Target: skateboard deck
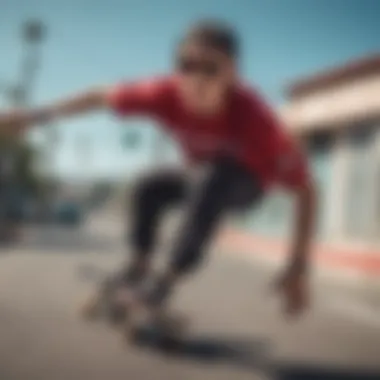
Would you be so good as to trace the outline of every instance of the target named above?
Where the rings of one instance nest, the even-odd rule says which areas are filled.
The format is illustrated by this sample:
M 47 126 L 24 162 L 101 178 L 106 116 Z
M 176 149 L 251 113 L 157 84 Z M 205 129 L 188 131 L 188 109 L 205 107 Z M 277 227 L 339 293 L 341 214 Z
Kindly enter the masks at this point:
M 106 280 L 86 301 L 82 306 L 81 311 L 82 317 L 87 320 L 98 320 L 102 319 L 107 321 L 112 324 L 117 324 L 124 321 L 126 309 L 120 306 L 116 301 L 114 297 L 115 291 L 117 287 L 118 283 L 112 283 L 111 280 Z
M 130 344 L 153 346 L 160 349 L 171 350 L 177 350 L 184 340 L 186 335 L 188 324 L 188 320 L 184 315 L 167 308 L 159 311 L 154 311 L 142 302 L 137 302 L 133 298 L 133 292 L 130 293 L 130 300 L 128 300 L 129 295 L 126 293 L 125 302 L 116 301 L 115 296 L 115 290 L 118 285 L 110 282 L 102 286 L 83 304 L 81 311 L 82 317 L 86 320 L 92 321 L 101 320 L 108 322 L 112 326 L 120 328 L 124 339 Z
M 125 320 L 123 331 L 124 336 L 127 341 L 132 344 L 143 345 L 147 345 L 166 350 L 175 350 L 179 349 L 184 341 L 187 334 L 188 321 L 185 316 L 170 310 L 163 310 L 159 312 L 153 311 L 143 305 L 133 306 L 128 312 L 128 316 Z

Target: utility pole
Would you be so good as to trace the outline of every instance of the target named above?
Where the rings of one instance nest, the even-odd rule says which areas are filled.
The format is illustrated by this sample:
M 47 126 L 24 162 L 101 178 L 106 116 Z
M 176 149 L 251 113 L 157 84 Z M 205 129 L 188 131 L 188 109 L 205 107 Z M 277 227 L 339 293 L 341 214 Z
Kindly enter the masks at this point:
M 25 108 L 29 106 L 32 94 L 32 90 L 36 77 L 37 72 L 40 66 L 40 46 L 45 34 L 45 28 L 41 21 L 35 20 L 29 20 L 22 25 L 21 30 L 21 41 L 23 48 L 23 56 L 21 60 L 19 75 L 16 83 L 1 82 L 0 91 L 4 93 L 5 99 L 10 106 L 18 108 Z M 11 152 L 8 154 L 12 156 Z
M 43 25 L 40 21 L 33 20 L 23 23 L 21 30 L 21 40 L 23 47 L 23 56 L 21 60 L 20 71 L 16 83 L 2 83 L 0 91 L 4 93 L 7 103 L 13 107 L 22 108 L 28 107 L 31 99 L 31 92 L 39 66 L 40 60 L 40 47 L 44 34 L 44 29 Z M 16 167 L 18 158 L 17 143 L 14 146 L 14 141 L 6 141 L 2 150 L 1 165 L 1 174 L 2 180 L 7 182 L 6 190 L 6 194 L 1 197 L 1 201 L 6 203 L 15 202 L 14 196 L 19 192 L 19 180 Z M 14 226 L 9 220 L 5 220 L 7 228 L 11 234 Z
M 24 56 L 21 60 L 20 70 L 18 78 L 16 83 L 1 82 L 1 86 L 0 90 L 4 93 L 7 103 L 14 107 L 28 107 L 31 99 L 31 93 L 35 80 L 37 72 L 40 66 L 40 46 L 45 34 L 45 29 L 42 23 L 36 20 L 32 20 L 24 23 L 21 29 L 21 40 L 23 47 L 23 52 Z
M 38 71 L 41 66 L 41 59 L 42 53 L 41 49 L 42 43 L 46 37 L 47 31 L 46 26 L 39 20 L 28 20 L 22 25 L 21 33 L 24 55 L 21 62 L 19 77 L 19 83 L 14 89 L 15 92 L 13 96 L 14 101 L 12 105 L 19 107 L 26 108 L 30 106 L 32 98 L 33 87 L 34 87 Z M 43 171 L 48 172 L 52 163 L 54 162 L 55 150 L 58 143 L 58 137 L 57 132 L 53 125 L 45 126 L 46 146 L 44 149 L 42 160 Z M 42 161 L 38 165 L 39 167 Z
M 23 48 L 23 56 L 21 60 L 18 77 L 15 83 L 1 82 L 0 91 L 4 94 L 6 102 L 12 107 L 19 108 L 27 108 L 30 104 L 33 88 L 39 67 L 40 67 L 41 55 L 40 47 L 45 35 L 45 28 L 41 21 L 35 20 L 29 20 L 22 25 L 20 35 L 21 33 L 21 41 Z
M 40 20 L 29 20 L 24 23 L 21 29 L 21 35 L 24 55 L 21 61 L 21 64 L 19 76 L 19 82 L 13 88 L 13 92 L 12 96 L 14 105 L 21 107 L 29 107 L 31 100 L 33 87 L 35 83 L 37 73 L 40 67 L 41 57 L 41 45 L 46 33 L 46 29 Z

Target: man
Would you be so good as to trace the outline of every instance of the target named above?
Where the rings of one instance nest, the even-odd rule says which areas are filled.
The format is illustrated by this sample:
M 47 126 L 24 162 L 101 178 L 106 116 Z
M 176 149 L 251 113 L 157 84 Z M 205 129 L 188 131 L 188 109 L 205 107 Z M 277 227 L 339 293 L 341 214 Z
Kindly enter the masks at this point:
M 124 284 L 129 288 L 134 287 L 142 292 L 137 294 L 153 306 L 163 306 L 177 281 L 197 266 L 222 217 L 231 210 L 256 205 L 273 186 L 282 185 L 291 191 L 296 198 L 296 226 L 288 264 L 279 284 L 285 299 L 287 312 L 299 313 L 307 304 L 307 285 L 308 257 L 314 211 L 314 188 L 302 153 L 286 133 L 269 108 L 255 91 L 242 84 L 239 77 L 239 41 L 234 30 L 223 23 L 215 21 L 202 21 L 191 27 L 180 43 L 176 52 L 175 66 L 173 75 L 92 90 L 47 107 L 28 112 L 13 112 L 0 116 L 0 125 L 10 130 L 97 110 L 111 109 L 121 116 L 139 115 L 148 116 L 160 122 L 182 147 L 190 166 L 209 165 L 209 170 L 204 179 L 197 184 L 195 191 L 188 191 L 191 187 L 183 172 L 159 171 L 142 182 L 137 190 L 133 204 L 131 241 L 133 256 L 130 264 L 122 273 Z M 141 286 L 149 274 L 151 253 L 154 247 L 157 225 L 164 209 L 188 198 L 190 203 L 182 228 L 176 237 L 172 250 L 172 260 L 166 271 L 154 281 L 152 286 Z

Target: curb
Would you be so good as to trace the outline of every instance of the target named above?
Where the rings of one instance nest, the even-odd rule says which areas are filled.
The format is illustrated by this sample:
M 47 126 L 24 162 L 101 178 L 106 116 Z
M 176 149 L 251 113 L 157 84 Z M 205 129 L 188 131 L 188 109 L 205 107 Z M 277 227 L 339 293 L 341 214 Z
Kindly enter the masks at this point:
M 313 249 L 313 259 L 317 266 L 322 269 L 339 274 L 358 275 L 361 277 L 375 278 L 380 280 L 380 249 L 376 250 L 345 248 L 329 245 L 316 244 Z M 228 228 L 223 230 L 218 239 L 218 244 L 225 249 L 235 252 L 241 252 L 242 255 L 249 256 L 253 258 L 279 261 L 285 259 L 287 252 L 287 242 L 279 239 L 263 237 L 237 229 Z

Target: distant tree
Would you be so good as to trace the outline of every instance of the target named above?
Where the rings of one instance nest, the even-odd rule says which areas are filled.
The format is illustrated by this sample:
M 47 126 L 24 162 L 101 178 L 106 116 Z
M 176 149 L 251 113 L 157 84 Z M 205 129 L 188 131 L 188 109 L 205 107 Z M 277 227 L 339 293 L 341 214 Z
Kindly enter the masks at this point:
M 15 186 L 31 194 L 37 195 L 41 189 L 43 183 L 41 178 L 39 178 L 34 169 L 35 160 L 37 152 L 25 141 L 18 138 L 11 138 L 3 136 L 0 136 L 0 167 L 2 180 L 8 180 Z

